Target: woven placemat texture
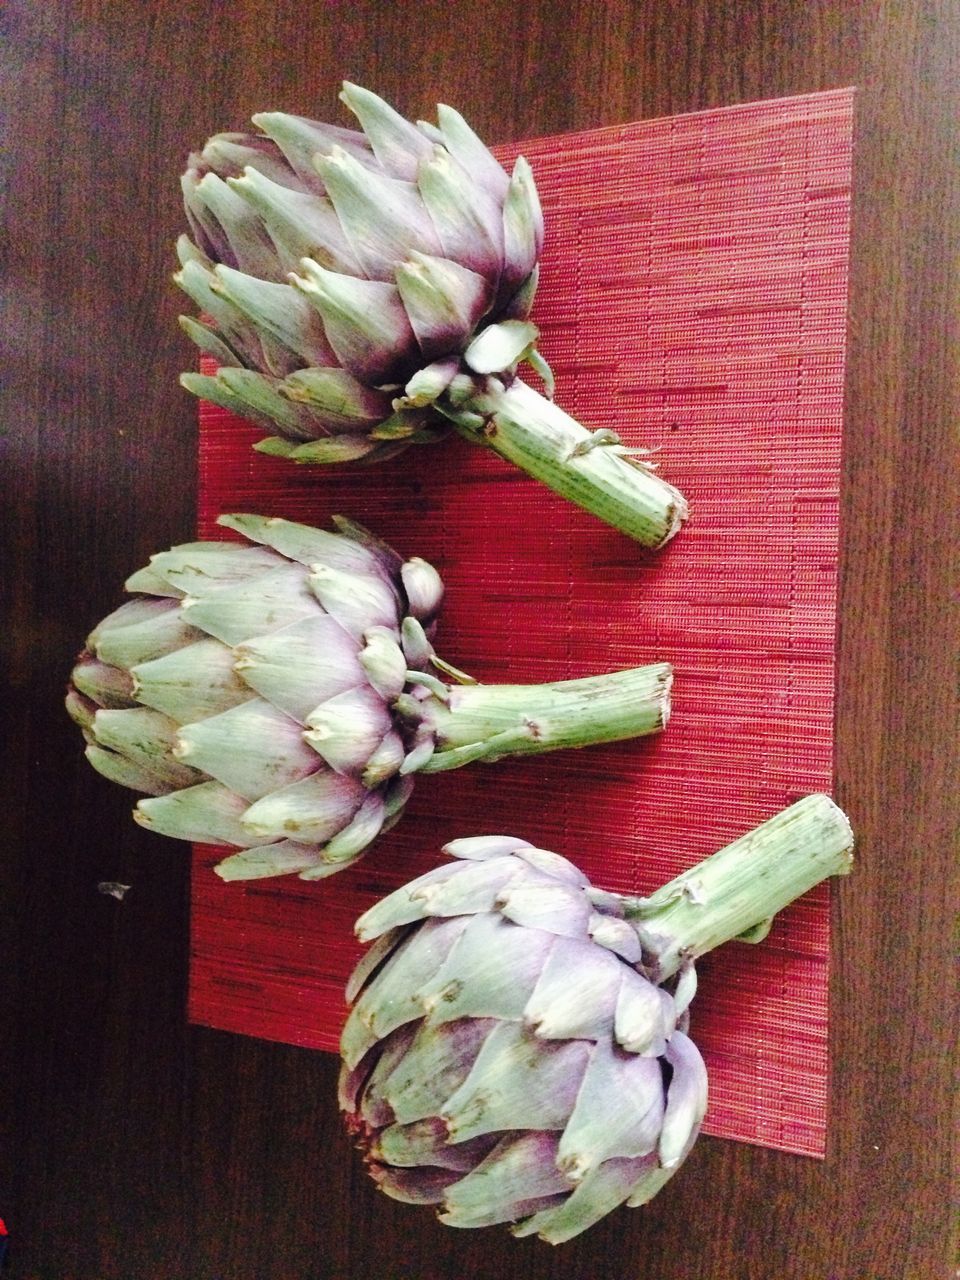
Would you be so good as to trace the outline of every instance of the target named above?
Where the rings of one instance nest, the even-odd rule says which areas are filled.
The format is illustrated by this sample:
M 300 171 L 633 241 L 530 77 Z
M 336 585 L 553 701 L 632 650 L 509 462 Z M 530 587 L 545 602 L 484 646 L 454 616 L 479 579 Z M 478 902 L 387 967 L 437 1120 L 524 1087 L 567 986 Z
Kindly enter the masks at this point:
M 812 790 L 831 790 L 839 478 L 846 313 L 853 93 L 841 90 L 526 142 L 546 214 L 548 236 L 534 316 L 556 377 L 558 402 L 590 428 L 614 427 L 629 445 L 650 447 L 663 474 L 688 495 L 692 518 L 665 551 L 646 552 L 486 452 L 457 439 L 415 448 L 378 467 L 300 468 L 250 451 L 257 433 L 222 410 L 201 405 L 200 536 L 216 535 L 216 514 L 251 510 L 324 525 L 336 511 L 361 520 L 407 555 L 421 555 L 439 567 L 448 589 L 436 647 L 446 659 L 484 681 L 541 681 L 666 660 L 675 664 L 674 710 L 668 731 L 654 739 L 472 768 L 420 779 L 404 820 L 355 867 L 317 885 L 288 878 L 225 886 L 210 870 L 218 851 L 197 849 L 193 887 L 190 1017 L 200 1024 L 321 1049 L 335 1048 L 344 1013 L 342 986 L 358 955 L 351 923 L 377 896 L 437 863 L 442 843 L 457 836 L 506 831 L 571 857 L 602 887 L 644 893 Z M 711 1070 L 710 1133 L 822 1156 L 826 1126 L 829 927 L 827 890 L 820 888 L 783 914 L 761 947 L 733 944 L 703 961 L 691 1027 Z M 522 148 L 498 148 L 505 162 Z

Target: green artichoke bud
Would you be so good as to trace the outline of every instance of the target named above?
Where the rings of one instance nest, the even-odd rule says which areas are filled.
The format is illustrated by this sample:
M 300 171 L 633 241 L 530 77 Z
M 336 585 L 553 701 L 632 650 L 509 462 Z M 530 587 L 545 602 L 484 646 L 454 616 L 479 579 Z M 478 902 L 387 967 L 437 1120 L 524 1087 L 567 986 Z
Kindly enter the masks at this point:
M 188 389 L 253 421 L 270 434 L 256 447 L 304 463 L 383 459 L 412 443 L 435 440 L 453 426 L 476 443 L 487 445 L 580 505 L 649 546 L 665 543 L 686 516 L 685 500 L 608 431 L 592 433 L 516 378 L 518 365 L 527 360 L 542 374 L 552 395 L 552 376 L 536 349 L 537 327 L 527 320 L 535 295 L 544 227 L 533 175 L 521 156 L 509 176 L 457 112 L 440 105 L 437 126 L 409 123 L 373 93 L 347 82 L 340 97 L 360 120 L 362 133 L 276 112 L 253 117 L 262 134 L 218 134 L 190 159 L 182 184 L 192 238 L 180 238 L 178 283 L 198 305 L 205 318 L 181 317 L 186 333 L 220 365 L 214 376 L 186 372 L 181 380 Z
M 815 795 L 801 801 L 643 900 L 597 890 L 570 861 L 515 838 L 498 836 L 453 841 L 445 850 L 455 858 L 386 897 L 357 921 L 361 940 L 377 939 L 352 976 L 346 998 L 355 1002 L 343 1031 L 340 1103 L 379 1187 L 397 1200 L 438 1205 L 441 1221 L 462 1228 L 511 1222 L 514 1234 L 560 1243 L 577 1235 L 618 1206 L 647 1204 L 677 1170 L 695 1143 L 707 1104 L 707 1070 L 687 1030 L 697 957 L 729 938 L 758 941 L 775 913 L 823 878 L 850 870 L 853 840 L 846 818 L 827 796 Z
M 66 706 L 88 739 L 87 756 L 98 772 L 149 796 L 136 806 L 134 817 L 151 830 L 182 839 L 233 846 L 237 851 L 216 869 L 227 880 L 295 873 L 308 879 L 324 877 L 356 860 L 376 836 L 397 821 L 412 790 L 414 773 L 448 770 L 470 762 L 627 738 L 658 731 L 668 718 L 671 668 L 663 664 L 541 686 L 478 685 L 435 656 L 431 641 L 444 587 L 435 569 L 418 557 L 407 561 L 359 526 L 337 518 L 337 533 L 253 515 L 232 515 L 219 521 L 249 541 L 191 543 L 158 555 L 125 584 L 136 596 L 96 626 L 73 672 Z

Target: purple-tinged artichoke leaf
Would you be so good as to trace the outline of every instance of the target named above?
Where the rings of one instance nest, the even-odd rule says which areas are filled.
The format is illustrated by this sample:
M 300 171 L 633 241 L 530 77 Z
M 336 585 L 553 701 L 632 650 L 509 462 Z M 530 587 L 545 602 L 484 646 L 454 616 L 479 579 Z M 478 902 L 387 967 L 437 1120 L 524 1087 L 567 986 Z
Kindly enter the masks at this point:
M 462 347 L 471 336 L 492 302 L 492 290 L 487 278 L 449 259 L 411 252 L 408 259 L 396 265 L 395 281 L 424 359 L 430 361 Z
M 608 1037 L 612 1029 L 620 984 L 621 963 L 610 953 L 597 949 L 592 943 L 559 936 L 550 952 L 536 985 L 523 1010 L 523 1023 L 540 1039 L 563 1039 Z
M 311 417 L 280 394 L 277 388 L 280 380 L 252 370 L 226 367 L 217 371 L 216 382 L 227 391 L 242 408 L 243 415 L 259 423 L 269 421 L 274 428 L 278 428 L 289 438 L 302 441 L 312 440 L 319 432 Z
M 626 1051 L 637 1054 L 644 1054 L 665 1036 L 665 1007 L 658 988 L 633 970 L 622 964 L 621 969 L 621 985 L 615 1012 L 614 1033 L 615 1039 Z
M 584 888 L 590 885 L 588 879 L 578 867 L 567 859 L 551 851 L 532 846 L 523 842 L 513 850 L 519 858 L 541 872 L 577 888 Z
M 455 357 L 448 357 L 433 362 L 418 370 L 406 384 L 403 397 L 394 401 L 394 408 L 399 409 L 424 407 L 431 404 L 447 389 L 459 368 L 459 359 Z
M 382 791 L 384 802 L 384 817 L 382 830 L 384 834 L 393 827 L 401 817 L 405 807 L 411 796 L 414 788 L 414 779 L 410 777 L 403 777 L 398 773 L 388 781 Z
M 124 589 L 132 593 L 141 593 L 152 596 L 165 597 L 176 600 L 180 599 L 187 593 L 172 585 L 153 568 L 152 564 L 148 564 L 128 577 L 124 583 Z
M 523 857 L 523 851 L 533 848 L 527 841 L 508 835 L 493 835 L 487 836 L 465 837 L 453 840 L 443 846 L 442 852 L 450 857 L 475 861 L 496 858 L 516 853 Z
M 434 413 L 419 411 L 403 410 L 395 412 L 370 429 L 370 439 L 390 443 L 396 451 L 408 443 L 427 442 L 424 438 L 424 432 L 432 429 L 435 419 Z M 383 450 L 378 456 L 383 456 Z
M 374 556 L 385 573 L 392 579 L 400 569 L 402 558 L 388 543 L 362 524 L 342 515 L 332 515 L 331 520 L 339 535 L 364 548 Z
M 586 895 L 591 903 L 602 913 L 609 916 L 620 918 L 624 917 L 624 901 L 621 895 L 589 885 L 585 890 Z
M 390 731 L 372 754 L 359 778 L 366 788 L 381 787 L 398 773 L 406 756 L 406 749 L 403 745 L 403 739 L 397 732 Z M 383 822 L 398 813 L 395 805 L 388 814 L 384 796 Z M 408 795 L 404 795 L 402 805 L 407 803 Z
M 539 281 L 540 268 L 538 263 L 519 287 L 514 295 L 503 305 L 498 314 L 504 319 L 527 320 L 532 310 Z M 543 378 L 548 383 L 547 398 L 552 400 L 553 388 L 552 376 L 549 380 L 545 377 Z M 540 368 L 534 365 L 538 373 L 544 376 Z M 533 363 L 532 354 L 528 358 Z
M 445 880 L 458 873 L 459 869 L 456 865 L 447 863 L 435 868 L 382 898 L 358 918 L 354 927 L 360 941 L 367 942 L 394 928 L 426 918 L 424 901 L 416 895 L 419 888 L 439 880 Z
M 326 339 L 321 317 L 300 290 L 290 284 L 265 281 L 220 264 L 214 271 L 211 289 L 234 306 L 253 324 L 268 333 L 290 353 L 297 357 L 296 364 L 323 365 L 336 363 L 336 358 Z
M 659 1163 L 666 1169 L 675 1168 L 684 1158 L 695 1140 L 706 1111 L 708 1086 L 706 1067 L 696 1045 L 683 1032 L 675 1031 L 668 1041 L 665 1055 L 673 1070 L 667 1093 L 666 1105 L 658 1147 Z
M 396 263 L 405 259 L 412 250 L 441 256 L 443 251 L 431 220 L 417 187 L 414 183 L 393 178 L 365 167 L 343 149 L 335 148 L 331 155 L 317 160 L 317 167 L 341 224 L 366 276 L 372 281 L 392 281 Z
M 92 729 L 94 717 L 98 709 L 98 705 L 71 685 L 68 689 L 64 702 L 65 710 L 72 721 L 80 728 L 87 743 L 94 743 L 94 738 Z
M 302 725 L 306 724 L 308 715 L 321 703 L 365 682 L 365 673 L 358 660 L 356 645 L 334 618 L 322 613 L 300 620 L 261 638 L 251 639 L 235 648 L 235 668 L 247 685 Z
M 312 193 L 293 191 L 270 180 L 254 169 L 248 169 L 241 177 L 228 180 L 230 187 L 259 215 L 276 251 L 279 266 L 284 273 L 295 270 L 303 258 L 309 258 L 330 270 L 360 275 L 364 273 L 330 200 L 325 196 Z
M 203 352 L 215 359 L 220 366 L 233 367 L 242 367 L 243 360 L 223 338 L 208 326 L 187 315 L 180 315 L 177 320 L 181 328 L 187 336 Z
M 575 1237 L 625 1202 L 639 1179 L 649 1170 L 656 1167 L 656 1157 L 651 1155 L 634 1159 L 612 1159 L 605 1162 L 584 1178 L 567 1198 L 556 1206 L 539 1212 L 512 1229 L 514 1236 L 522 1237 L 536 1234 L 547 1243 L 559 1244 Z
M 278 390 L 278 384 L 292 372 L 302 366 L 303 360 L 264 328 L 257 328 L 256 332 L 260 345 L 260 357 L 255 363 L 274 391 Z M 301 428 L 308 428 L 300 432 L 298 438 L 311 438 L 319 433 L 314 429 L 308 429 L 313 426 L 311 414 L 301 414 L 299 421 Z M 255 327 L 251 322 L 251 328 Z
M 346 631 L 358 640 L 373 626 L 383 626 L 392 630 L 397 627 L 400 603 L 396 590 L 388 580 L 379 575 L 362 576 L 338 569 L 329 564 L 318 563 L 311 567 L 309 585 L 324 611 L 336 618 Z
M 409 667 L 416 671 L 422 671 L 427 669 L 434 655 L 433 647 L 421 622 L 416 618 L 408 615 L 403 618 L 401 626 L 401 644 Z
M 157 658 L 139 664 L 132 669 L 136 697 L 140 703 L 163 713 L 179 725 L 219 714 L 252 698 L 251 691 L 234 672 L 232 653 L 214 640 L 197 632 L 201 637 L 193 643 Z
M 639 1178 L 626 1202 L 627 1207 L 632 1208 L 640 1207 L 650 1202 L 673 1176 L 678 1166 L 663 1168 L 656 1162 L 648 1167 L 644 1167 Z
M 368 435 L 344 433 L 306 442 L 295 447 L 283 455 L 300 464 L 327 465 L 360 461 L 372 457 L 377 451 L 377 444 Z
M 256 441 L 251 445 L 254 450 L 266 456 L 281 457 L 288 458 L 295 452 L 298 446 L 296 441 L 291 441 L 280 437 L 272 436 Z M 181 375 L 181 384 L 185 386 L 184 375 Z M 274 423 L 265 429 L 273 429 Z
M 298 874 L 316 866 L 321 854 L 316 845 L 300 843 L 292 840 L 281 840 L 276 842 L 243 850 L 223 860 L 213 868 L 216 873 L 223 881 L 230 882 L 268 878 L 280 875 Z
M 484 189 L 443 147 L 436 147 L 420 166 L 417 185 L 442 247 L 443 255 L 478 273 L 494 287 L 499 280 L 504 254 L 502 209 L 498 200 L 490 191 Z
M 199 262 L 207 265 L 212 261 L 225 261 L 232 265 L 237 266 L 237 259 L 228 235 L 220 220 L 197 191 L 204 174 L 202 167 L 191 166 L 181 176 L 180 183 L 184 209 L 191 234 L 195 242 L 196 254 L 189 256 L 188 261 Z M 223 181 L 214 174 L 210 174 L 212 184 Z
M 201 633 L 182 616 L 178 601 L 167 599 L 145 599 L 132 601 L 103 620 L 88 639 L 88 644 L 100 661 L 116 667 L 129 669 L 138 664 L 170 653 L 200 637 Z
M 546 957 L 555 940 L 549 935 L 519 930 L 490 915 L 450 917 L 469 921 L 456 946 L 420 990 L 421 1004 L 426 1011 L 428 1025 L 436 1025 L 463 1017 L 513 1019 L 518 1021 L 535 986 Z
M 359 660 L 373 689 L 387 702 L 392 702 L 402 691 L 406 678 L 407 660 L 397 640 L 394 629 L 375 625 L 364 633 L 364 645 L 359 654 Z
M 251 582 L 239 582 L 197 598 L 187 597 L 181 604 L 181 611 L 189 622 L 228 645 L 237 645 L 252 637 L 265 635 L 306 617 L 315 616 L 319 611 L 316 599 L 310 589 L 307 571 L 300 564 L 286 564 L 281 568 L 258 576 Z
M 259 574 L 283 567 L 284 559 L 265 548 L 239 545 L 235 543 L 206 541 L 180 545 L 151 556 L 148 571 L 160 580 L 178 598 L 189 596 L 199 598 L 223 587 L 255 578 Z
M 568 938 L 585 938 L 591 911 L 589 902 L 579 889 L 563 883 L 545 881 L 531 868 L 532 875 L 529 879 L 518 877 L 515 882 L 507 885 L 498 896 L 495 904 L 501 915 L 519 925 L 539 929 Z
M 322 195 L 324 188 L 314 160 L 318 156 L 329 155 L 336 146 L 347 150 L 362 163 L 375 167 L 376 161 L 367 141 L 361 132 L 279 112 L 256 113 L 252 118 L 253 123 L 274 141 L 306 188 Z
M 420 160 L 432 150 L 431 144 L 417 128 L 398 113 L 376 94 L 358 85 L 345 81 L 339 97 L 357 117 L 380 165 L 391 176 L 411 181 L 415 180 Z
M 398 733 L 391 731 L 386 735 L 381 743 L 370 756 L 361 774 L 361 779 L 365 787 L 372 789 L 380 787 L 397 774 L 404 762 L 406 753 L 403 741 Z
M 510 180 L 503 168 L 491 152 L 458 112 L 445 104 L 439 104 L 437 108 L 439 130 L 446 148 L 470 176 L 477 187 L 488 192 L 497 202 L 502 202 L 506 196 Z
M 662 1070 L 658 1060 L 625 1053 L 603 1038 L 594 1047 L 576 1102 L 559 1143 L 559 1163 L 572 1182 L 579 1182 L 608 1158 L 641 1157 L 653 1152 L 657 1145 L 664 1111 L 664 1094 Z
M 239 847 L 248 847 L 258 842 L 249 836 L 240 821 L 247 805 L 247 801 L 213 780 L 165 795 L 140 801 L 134 811 L 134 818 L 142 826 L 156 833 L 188 841 L 215 844 L 229 844 Z
M 486 327 L 470 344 L 464 354 L 464 362 L 478 374 L 488 375 L 501 372 L 512 367 L 539 336 L 539 330 L 528 321 L 507 320 Z
M 404 1024 L 421 1018 L 423 1011 L 420 991 L 425 982 L 431 977 L 465 928 L 467 921 L 463 918 L 427 921 L 400 944 L 365 988 L 349 1014 L 341 1038 L 341 1053 L 349 1068 L 353 1069 L 364 1055 L 377 1041 Z
M 398 1059 L 388 1075 L 384 1075 L 379 1089 L 383 1099 L 398 1123 L 406 1124 L 438 1115 L 446 1100 L 466 1079 L 484 1041 L 497 1024 L 493 1019 L 467 1018 L 432 1026 L 421 1023 L 409 1024 L 415 1028 L 415 1037 L 408 1055 Z
M 226 182 L 210 171 L 193 188 L 189 206 L 218 250 L 214 256 L 220 261 L 241 271 L 268 280 L 282 279 L 282 267 L 278 261 L 274 245 L 257 211 Z M 219 251 L 222 245 L 227 251 Z
M 442 579 L 436 569 L 427 561 L 419 557 L 413 557 L 401 566 L 401 579 L 407 599 L 407 612 L 427 627 L 434 620 L 442 602 L 444 591 Z
M 179 375 L 179 383 L 187 391 L 203 400 L 216 405 L 248 421 L 266 431 L 276 430 L 278 425 L 266 415 L 257 411 L 246 401 L 229 390 L 219 377 L 200 374 L 192 371 L 188 371 Z M 278 448 L 285 453 L 292 447 L 287 441 L 277 438 L 273 449 L 274 441 L 266 440 L 257 442 L 253 447 L 261 452 L 271 452 Z
M 291 373 L 281 385 L 281 393 L 289 399 L 307 405 L 332 430 L 347 430 L 381 422 L 392 415 L 392 404 L 389 396 L 361 384 L 344 369 L 327 367 L 312 367 Z
M 408 1022 L 399 1027 L 382 1041 L 358 1065 L 353 1072 L 341 1077 L 341 1090 L 354 1089 L 354 1110 L 371 1129 L 377 1129 L 395 1123 L 394 1112 L 382 1093 L 382 1085 L 409 1049 L 416 1035 L 418 1023 Z
M 388 563 L 386 544 L 368 545 L 352 532 L 360 526 L 342 527 L 334 516 L 339 532 L 335 533 L 277 517 L 268 517 L 252 514 L 228 514 L 219 516 L 216 523 L 240 533 L 249 540 L 271 548 L 287 558 L 306 566 L 323 563 L 350 573 L 365 575 L 389 575 L 394 568 L 399 569 L 400 557 L 390 550 L 393 561 Z
M 301 263 L 302 274 L 291 276 L 292 283 L 302 291 L 321 315 L 327 339 L 339 362 L 360 381 L 377 386 L 396 381 L 397 375 L 414 368 L 419 358 L 419 347 L 397 287 L 391 282 L 359 278 L 326 270 L 306 257 Z
M 392 727 L 390 712 L 382 697 L 367 684 L 346 691 L 318 705 L 307 717 L 304 738 L 333 770 L 358 779 L 372 754 Z
M 682 1016 L 688 1009 L 696 993 L 698 980 L 695 965 L 689 961 L 679 970 L 672 994 L 676 1017 Z
M 212 321 L 218 335 L 235 353 L 246 361 L 257 359 L 262 350 L 260 340 L 246 315 L 222 293 L 213 288 L 217 279 L 213 269 L 203 265 L 199 260 L 188 260 L 173 277 L 174 282 L 183 290 Z
M 549 934 L 508 930 L 512 927 L 488 915 L 472 915 L 457 947 L 420 992 L 429 1025 L 438 1025 L 457 1018 L 495 1018 L 520 1019 L 553 941 Z M 499 947 L 499 951 L 489 951 L 490 946 Z M 451 919 L 467 919 L 463 915 Z
M 446 916 L 466 914 L 490 913 L 502 889 L 515 877 L 520 877 L 524 869 L 517 859 L 510 857 L 463 863 L 457 868 L 458 874 L 412 890 L 412 896 L 422 901 L 427 915 Z
M 133 707 L 137 704 L 133 694 L 133 681 L 128 672 L 114 666 L 100 662 L 91 656 L 85 654 L 76 664 L 71 674 L 71 680 L 75 688 L 98 707 L 117 709 Z
M 123 627 L 134 626 L 157 619 L 166 614 L 176 616 L 176 602 L 172 600 L 160 600 L 135 598 L 124 602 L 103 618 L 89 634 L 86 641 L 87 649 L 92 653 L 103 637 Z
M 638 964 L 642 958 L 642 949 L 635 929 L 625 920 L 599 912 L 591 912 L 588 927 L 590 936 L 594 943 L 618 955 L 631 964 Z
M 250 166 L 271 180 L 294 191 L 303 191 L 303 183 L 290 171 L 290 167 L 274 142 L 268 138 L 236 132 L 227 132 L 210 136 L 198 157 L 191 157 L 195 167 L 205 166 L 223 178 L 236 177 Z
M 173 754 L 177 759 L 204 772 L 250 802 L 311 774 L 318 768 L 317 756 L 303 740 L 299 724 L 259 696 L 217 715 L 182 726 Z
M 163 791 L 190 786 L 205 780 L 203 768 L 179 762 L 175 757 L 174 749 L 177 740 L 178 726 L 172 719 L 149 707 L 135 707 L 131 709 L 100 709 L 95 715 L 92 726 L 93 735 L 98 745 L 114 752 L 150 771 L 158 780 Z
M 405 1124 L 393 1124 L 383 1129 L 372 1142 L 369 1154 L 372 1159 L 386 1162 L 397 1167 L 419 1167 L 424 1165 L 454 1169 L 463 1172 L 470 1168 L 475 1157 L 472 1151 L 464 1152 L 456 1146 L 448 1146 L 445 1124 L 436 1116 Z
M 364 952 L 350 976 L 345 989 L 345 998 L 348 1004 L 354 1003 L 362 989 L 404 935 L 405 929 L 401 926 L 389 929 L 375 940 Z
M 544 395 L 547 400 L 553 400 L 555 389 L 555 381 L 552 368 L 536 347 L 530 347 L 525 356 L 526 361 L 542 380 L 544 384 Z M 615 443 L 620 439 L 616 434 L 608 429 L 604 432 L 595 432 L 585 441 L 575 447 L 574 456 L 579 456 L 603 440 L 609 443 Z
M 456 1143 L 487 1133 L 516 1129 L 561 1130 L 574 1105 L 591 1046 L 581 1041 L 539 1041 L 515 1022 L 502 1022 L 486 1039 L 464 1084 L 451 1095 L 440 1114 L 448 1125 L 450 1141 Z
M 532 172 L 528 163 L 522 156 L 518 156 L 510 180 L 509 187 L 503 207 L 504 241 L 504 268 L 501 280 L 500 301 L 507 301 L 528 278 L 538 262 L 544 239 L 544 220 Z
M 380 1190 L 391 1198 L 404 1203 L 415 1204 L 438 1204 L 442 1202 L 446 1188 L 459 1177 L 458 1171 L 434 1168 L 400 1169 L 372 1162 L 368 1166 L 368 1172 Z
M 464 1165 L 470 1172 L 447 1190 L 441 1219 L 451 1225 L 467 1226 L 467 1218 L 483 1217 L 485 1224 L 516 1220 L 532 1212 L 529 1202 L 571 1191 L 571 1183 L 557 1167 L 558 1134 L 552 1132 L 530 1132 L 502 1137 L 487 1156 L 473 1167 Z M 452 1145 L 449 1150 L 456 1151 L 470 1143 Z
M 436 743 L 435 734 L 424 726 L 422 733 L 418 734 L 401 767 L 400 774 L 405 777 L 419 772 L 428 764 L 436 750 Z
M 321 769 L 307 777 L 281 788 L 257 801 L 243 814 L 243 829 L 248 837 L 243 843 L 249 845 L 276 839 L 290 838 L 299 842 L 325 844 L 350 822 L 367 794 L 360 783 L 326 769 Z
M 140 761 L 134 761 L 113 751 L 100 747 L 96 742 L 89 742 L 85 749 L 85 756 L 94 769 L 109 781 L 150 796 L 161 796 L 167 794 L 172 788 L 156 770 Z
M 384 813 L 384 799 L 379 793 L 371 792 L 363 801 L 352 820 L 325 845 L 322 852 L 323 866 L 306 870 L 299 876 L 304 880 L 323 879 L 327 867 L 343 868 L 358 859 L 382 829 Z
M 185 267 L 189 262 L 200 266 L 209 272 L 213 270 L 214 261 L 185 234 L 181 234 L 177 239 L 175 246 L 177 257 L 181 267 Z
M 460 1208 L 438 1211 L 436 1218 L 446 1226 L 469 1229 L 485 1227 L 513 1221 L 518 1218 L 545 1210 L 559 1203 L 563 1197 L 560 1193 L 488 1207 L 479 1206 L 469 1209 Z

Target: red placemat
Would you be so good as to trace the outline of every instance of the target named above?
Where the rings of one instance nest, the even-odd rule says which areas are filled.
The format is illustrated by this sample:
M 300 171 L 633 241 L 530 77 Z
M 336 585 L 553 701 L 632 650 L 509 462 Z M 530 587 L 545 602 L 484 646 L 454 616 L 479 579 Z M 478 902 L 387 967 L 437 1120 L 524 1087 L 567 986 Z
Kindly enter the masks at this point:
M 693 517 L 663 552 L 645 552 L 498 459 L 456 438 L 372 468 L 298 468 L 249 450 L 257 433 L 219 409 L 201 405 L 200 535 L 213 535 L 222 510 L 254 511 L 322 524 L 336 511 L 361 519 L 407 555 L 423 555 L 440 569 L 448 589 L 436 647 L 445 658 L 485 681 L 541 681 L 669 659 L 676 667 L 673 719 L 658 738 L 421 778 L 404 820 L 355 867 L 319 884 L 284 878 L 225 886 L 210 870 L 217 851 L 197 850 L 194 875 L 190 1017 L 197 1023 L 315 1048 L 335 1049 L 344 1013 L 342 986 L 358 954 L 351 923 L 377 896 L 437 863 L 441 844 L 453 837 L 504 830 L 569 856 L 603 887 L 644 893 L 812 790 L 831 789 L 836 573 L 853 93 L 840 90 L 523 143 L 545 206 L 548 237 L 534 318 L 557 379 L 557 401 L 589 427 L 615 426 L 627 443 L 656 447 L 662 472 L 689 497 Z M 828 929 L 827 892 L 821 888 L 783 914 L 761 947 L 733 944 L 703 961 L 692 1026 L 711 1071 L 709 1132 L 803 1153 L 823 1154 L 826 1122 Z M 497 150 L 511 162 L 519 146 Z

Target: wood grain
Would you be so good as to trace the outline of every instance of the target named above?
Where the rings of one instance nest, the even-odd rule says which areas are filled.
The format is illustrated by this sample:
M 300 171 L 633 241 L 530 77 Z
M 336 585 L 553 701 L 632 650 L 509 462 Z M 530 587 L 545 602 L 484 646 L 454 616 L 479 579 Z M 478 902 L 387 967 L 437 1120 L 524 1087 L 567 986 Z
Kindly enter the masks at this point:
M 3 94 L 8 97 L 5 494 L 2 573 L 7 715 L 2 776 L 7 790 L 0 881 L 0 1210 L 11 1231 L 10 1275 L 18 1280 L 427 1280 L 466 1275 L 512 1278 L 657 1276 L 673 1280 L 943 1280 L 954 1273 L 956 986 L 949 938 L 957 888 L 955 702 L 950 695 L 956 612 L 947 602 L 956 532 L 957 85 L 960 12 L 954 4 L 810 0 L 650 3 L 591 0 L 562 15 L 553 4 L 317 3 L 16 0 L 5 13 Z M 860 836 L 860 866 L 836 894 L 831 1143 L 826 1164 L 705 1139 L 665 1194 L 643 1211 L 618 1213 L 560 1251 L 491 1231 L 458 1233 L 374 1193 L 341 1133 L 334 1106 L 332 1057 L 185 1027 L 187 856 L 174 842 L 150 838 L 128 821 L 128 800 L 86 768 L 59 702 L 72 655 L 86 629 L 112 605 L 119 582 L 152 551 L 191 534 L 195 408 L 175 382 L 190 353 L 176 331 L 171 242 L 182 225 L 175 176 L 189 146 L 267 106 L 328 115 L 343 75 L 374 86 L 407 114 L 424 116 L 438 99 L 453 101 L 491 142 L 851 84 L 859 86 L 844 490 L 837 791 Z M 122 902 L 95 892 L 106 878 L 134 886 Z

